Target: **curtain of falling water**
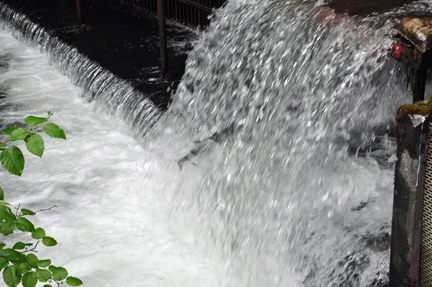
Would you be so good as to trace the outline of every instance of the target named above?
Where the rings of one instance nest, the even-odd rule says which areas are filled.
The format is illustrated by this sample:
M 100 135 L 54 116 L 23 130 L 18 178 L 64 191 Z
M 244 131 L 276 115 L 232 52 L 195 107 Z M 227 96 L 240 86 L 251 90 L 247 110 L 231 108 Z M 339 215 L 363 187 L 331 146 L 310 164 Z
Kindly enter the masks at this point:
M 149 145 L 156 150 L 161 146 L 178 146 L 185 138 L 189 139 L 192 152 L 184 151 L 184 159 L 175 153 L 164 156 L 179 160 L 180 171 L 192 179 L 184 182 L 173 201 L 175 207 L 172 217 L 196 226 L 196 240 L 207 246 L 210 254 L 223 262 L 224 268 L 220 276 L 222 286 L 290 286 L 297 284 L 308 286 L 378 286 L 387 281 L 388 271 L 391 209 L 395 144 L 391 134 L 394 114 L 398 106 L 411 100 L 406 87 L 406 78 L 399 65 L 387 56 L 391 43 L 392 17 L 401 11 L 364 19 L 330 18 L 318 22 L 319 7 L 312 2 L 231 0 L 215 17 L 189 57 L 185 75 L 171 107 L 155 132 L 161 139 L 149 138 Z

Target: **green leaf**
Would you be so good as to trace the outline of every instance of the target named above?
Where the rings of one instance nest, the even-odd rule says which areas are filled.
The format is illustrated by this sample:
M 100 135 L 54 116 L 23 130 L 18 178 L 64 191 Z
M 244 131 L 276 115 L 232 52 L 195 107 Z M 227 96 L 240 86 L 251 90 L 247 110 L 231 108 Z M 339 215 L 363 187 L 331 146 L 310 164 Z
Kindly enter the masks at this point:
M 35 287 L 37 283 L 37 280 L 35 272 L 29 272 L 25 274 L 24 275 L 22 278 L 22 283 L 23 287 Z
M 10 138 L 12 141 L 22 140 L 26 138 L 29 134 L 25 129 L 21 128 L 18 128 L 14 130 L 11 135 Z
M 44 229 L 40 228 L 35 229 L 32 233 L 32 238 L 35 239 L 41 239 L 45 237 L 45 233 Z
M 66 139 L 66 137 L 64 131 L 57 126 L 56 124 L 52 123 L 48 123 L 44 128 L 45 133 L 51 137 L 57 138 Z
M 53 274 L 53 276 L 54 280 L 59 281 L 66 279 L 66 278 L 68 275 L 68 273 L 66 269 L 62 267 L 56 267 L 52 265 L 49 268 L 49 269 Z
M 0 229 L 0 233 L 6 236 L 12 234 L 15 228 L 15 222 L 13 221 L 9 221 L 7 222 L 3 222 L 1 225 Z
M 2 249 L 7 245 L 5 243 L 0 243 L 0 249 Z
M 51 247 L 57 245 L 57 243 L 55 239 L 51 237 L 46 236 L 46 237 L 43 238 L 42 243 L 46 246 Z
M 4 199 L 4 192 L 2 188 L 0 186 L 0 200 L 3 201 Z
M 22 253 L 12 249 L 9 248 L 4 250 L 4 258 L 8 260 L 9 261 L 17 261 L 27 263 L 27 257 L 23 254 Z
M 4 143 L 2 142 L 0 142 L 0 147 L 4 146 Z
M 12 146 L 8 148 L 4 150 L 3 150 L 0 156 L 0 160 L 2 165 L 6 170 L 12 174 L 16 175 L 21 176 L 22 173 L 24 168 L 24 164 L 25 162 L 24 157 L 21 151 L 18 147 L 14 146 Z
M 35 229 L 34 225 L 27 219 L 23 217 L 19 217 L 16 222 L 16 227 L 20 230 L 24 232 L 33 232 Z
M 39 267 L 40 267 L 44 268 L 49 266 L 50 264 L 51 266 L 51 261 L 50 259 L 46 259 L 44 260 L 38 260 L 37 265 Z
M 66 279 L 66 283 L 71 286 L 79 286 L 83 284 L 83 282 L 79 279 L 71 276 Z
M 52 285 L 46 284 L 42 287 L 52 287 Z
M 33 243 L 29 243 L 17 242 L 13 247 L 14 250 L 18 250 L 25 249 L 25 248 L 33 245 Z
M 5 204 L 4 205 L 0 205 L 0 221 L 4 219 L 6 215 L 8 215 L 12 213 L 13 214 L 11 210 L 11 207 Z
M 14 250 L 18 250 L 25 249 L 26 245 L 22 242 L 18 241 L 20 242 L 16 242 L 13 247 Z
M 47 121 L 49 119 L 45 118 L 32 116 L 29 116 L 25 118 L 25 123 L 26 123 L 31 126 L 35 126 L 43 123 Z
M 27 272 L 31 271 L 31 266 L 30 268 L 29 264 L 25 263 L 20 263 L 19 265 L 18 263 L 17 270 L 17 275 L 21 275 Z
M 14 265 L 10 265 L 4 269 L 2 274 L 3 276 L 4 282 L 10 287 L 15 287 L 19 284 L 21 280 L 21 276 L 18 276 L 16 273 L 16 269 L 18 268 Z
M 38 259 L 36 255 L 32 254 L 28 254 L 26 257 L 27 260 L 30 266 L 34 268 L 37 268 L 39 259 Z
M 8 259 L 7 261 L 4 257 L 0 257 L 0 270 L 1 270 L 9 265 Z
M 36 272 L 36 276 L 39 281 L 43 282 L 47 282 L 52 277 L 52 273 L 49 271 L 45 269 L 37 269 Z
M 10 206 L 7 206 L 10 204 L 0 204 L 0 214 L 5 212 L 7 213 L 12 212 Z M 0 203 L 8 203 L 5 201 L 1 201 Z
M 0 226 L 0 233 L 4 235 L 8 235 L 14 232 L 16 221 L 16 216 L 11 212 L 10 208 L 4 205 L 1 205 L 0 207 L 3 207 L 7 209 L 0 208 L 0 221 L 1 219 Z
M 21 209 L 21 213 L 24 215 L 36 215 L 36 213 L 28 209 L 23 209 L 25 208 Z
M 40 135 L 36 134 L 32 134 L 32 135 L 25 138 L 24 140 L 26 144 L 28 151 L 32 153 L 37 156 L 42 157 L 42 155 L 44 151 L 44 143 L 43 139 Z
M 8 129 L 3 131 L 3 134 L 7 135 L 11 135 L 12 134 L 14 130 L 18 129 L 20 127 L 15 126 L 13 127 L 12 127 Z

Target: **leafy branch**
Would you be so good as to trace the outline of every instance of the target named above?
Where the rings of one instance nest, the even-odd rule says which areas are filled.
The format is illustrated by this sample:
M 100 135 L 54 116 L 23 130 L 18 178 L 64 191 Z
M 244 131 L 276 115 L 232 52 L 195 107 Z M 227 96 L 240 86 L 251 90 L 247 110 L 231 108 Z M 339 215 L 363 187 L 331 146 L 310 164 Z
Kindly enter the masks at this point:
M 43 287 L 52 287 L 52 284 L 62 285 L 65 283 L 71 286 L 79 286 L 83 284 L 81 280 L 72 276 L 68 276 L 68 272 L 65 268 L 52 265 L 50 259 L 40 260 L 35 254 L 40 243 L 45 246 L 50 247 L 57 245 L 56 239 L 46 236 L 44 228 L 35 228 L 34 224 L 27 218 L 35 215 L 40 212 L 51 210 L 55 206 L 37 211 L 21 208 L 19 204 L 14 213 L 10 204 L 4 201 L 4 192 L 0 186 L 0 233 L 6 237 L 12 234 L 18 230 L 25 233 L 30 233 L 33 241 L 25 243 L 20 241 L 15 242 L 11 248 L 5 248 L 7 244 L 3 242 L 0 245 L 0 271 L 2 271 L 3 280 L 10 287 L 15 287 L 22 282 L 23 287 L 35 287 L 38 282 L 46 283 Z M 23 139 L 29 152 L 41 158 L 45 149 L 43 137 L 39 135 L 42 131 L 50 137 L 62 139 L 66 139 L 65 132 L 54 123 L 48 123 L 53 113 L 49 112 L 45 118 L 41 117 L 29 116 L 24 120 L 26 124 L 31 126 L 27 129 L 15 126 L 5 130 L 1 133 L 9 137 L 7 140 L 0 142 L 0 160 L 1 164 L 5 170 L 14 175 L 21 176 L 24 169 L 25 161 L 22 151 L 15 145 L 9 144 Z

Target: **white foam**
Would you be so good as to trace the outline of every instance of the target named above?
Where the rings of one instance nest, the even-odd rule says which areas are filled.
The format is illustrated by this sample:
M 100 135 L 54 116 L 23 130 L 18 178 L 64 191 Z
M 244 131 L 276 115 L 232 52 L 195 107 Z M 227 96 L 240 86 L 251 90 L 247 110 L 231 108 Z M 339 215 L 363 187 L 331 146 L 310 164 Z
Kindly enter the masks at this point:
M 188 286 L 217 286 L 210 261 L 191 240 L 190 231 L 182 229 L 183 237 L 175 236 L 169 224 L 169 195 L 175 190 L 177 168 L 169 168 L 169 163 L 143 149 L 131 135 L 128 127 L 121 121 L 94 111 L 93 107 L 81 97 L 82 91 L 48 64 L 47 57 L 33 48 L 29 48 L 11 37 L 8 32 L 0 29 L 0 56 L 11 55 L 8 71 L 0 75 L 0 88 L 7 87 L 6 106 L 1 107 L 1 119 L 8 122 L 21 121 L 28 115 L 42 116 L 49 110 L 54 112 L 53 121 L 65 130 L 67 141 L 46 138 L 44 155 L 41 160 L 25 151 L 26 164 L 23 176 L 17 177 L 1 171 L 1 186 L 5 191 L 7 200 L 16 205 L 36 210 L 56 205 L 53 210 L 41 213 L 33 219 L 37 225 L 46 229 L 47 234 L 57 239 L 58 246 L 51 248 L 41 247 L 38 256 L 52 258 L 53 264 L 66 267 L 71 275 L 81 278 L 87 286 L 117 287 L 122 286 Z

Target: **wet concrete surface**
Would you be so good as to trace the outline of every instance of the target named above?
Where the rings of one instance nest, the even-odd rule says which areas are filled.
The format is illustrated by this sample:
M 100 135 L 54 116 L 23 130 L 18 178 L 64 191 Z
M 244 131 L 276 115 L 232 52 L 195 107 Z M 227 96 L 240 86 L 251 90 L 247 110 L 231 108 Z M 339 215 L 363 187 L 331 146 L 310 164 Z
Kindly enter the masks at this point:
M 167 28 L 169 67 L 169 75 L 162 79 L 159 68 L 160 64 L 158 25 L 156 16 L 143 11 L 139 11 L 113 0 L 82 0 L 85 25 L 81 27 L 77 25 L 77 19 L 75 1 L 71 0 L 0 0 L 17 10 L 29 16 L 32 21 L 41 25 L 68 44 L 77 48 L 80 52 L 121 78 L 129 81 L 133 86 L 151 99 L 158 106 L 162 109 L 166 109 L 169 104 L 171 93 L 175 89 L 183 74 L 187 54 L 192 48 L 192 43 L 196 37 L 196 32 L 185 27 L 172 23 L 168 23 Z

